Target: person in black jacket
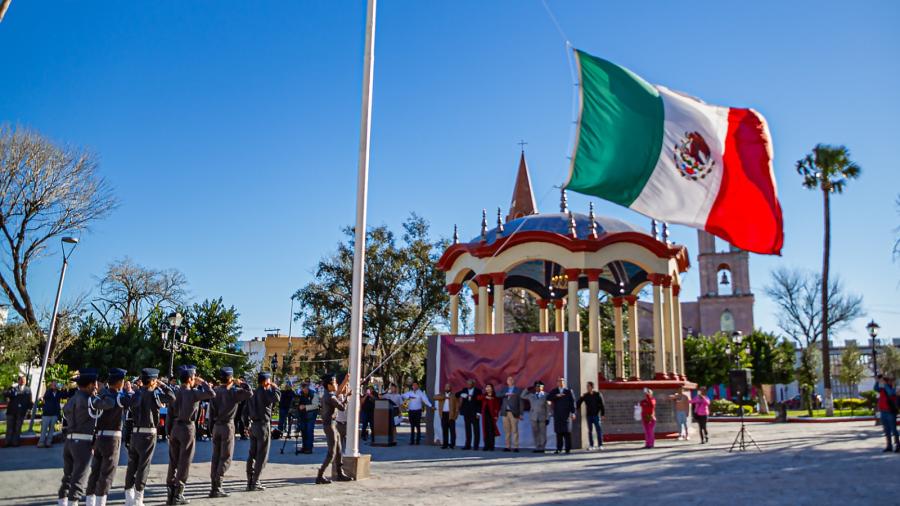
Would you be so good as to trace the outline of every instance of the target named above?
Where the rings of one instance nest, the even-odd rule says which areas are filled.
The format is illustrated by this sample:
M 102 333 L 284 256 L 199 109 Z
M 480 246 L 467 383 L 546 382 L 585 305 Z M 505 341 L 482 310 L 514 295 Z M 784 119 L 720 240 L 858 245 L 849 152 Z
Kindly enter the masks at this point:
M 478 449 L 480 441 L 480 435 L 479 418 L 481 415 L 481 401 L 479 400 L 482 394 L 481 390 L 475 386 L 475 380 L 470 378 L 467 382 L 467 388 L 456 393 L 456 397 L 460 399 L 460 413 L 464 416 L 465 430 L 465 445 L 462 450 Z
M 552 405 L 552 409 L 554 422 L 554 430 L 556 434 L 557 444 L 557 449 L 554 453 L 559 454 L 564 448 L 566 454 L 570 453 L 571 447 L 571 423 L 576 419 L 576 403 L 573 391 L 566 386 L 566 379 L 562 377 L 558 379 L 558 387 L 554 389 L 549 393 L 548 398 Z
M 588 425 L 589 446 L 588 449 L 590 451 L 595 449 L 602 450 L 603 442 L 603 435 L 601 421 L 601 417 L 605 417 L 605 409 L 603 397 L 599 392 L 594 390 L 594 382 L 587 382 L 586 387 L 586 392 L 579 399 L 577 403 L 577 409 L 579 409 L 583 403 L 585 407 L 585 414 Z M 593 431 L 597 432 L 597 447 L 594 446 Z
M 17 379 L 17 383 L 11 386 L 4 394 L 7 399 L 7 405 L 6 418 L 7 422 L 6 447 L 18 447 L 19 443 L 21 428 L 29 410 L 33 407 L 33 402 L 31 390 L 26 384 L 26 378 L 20 375 Z

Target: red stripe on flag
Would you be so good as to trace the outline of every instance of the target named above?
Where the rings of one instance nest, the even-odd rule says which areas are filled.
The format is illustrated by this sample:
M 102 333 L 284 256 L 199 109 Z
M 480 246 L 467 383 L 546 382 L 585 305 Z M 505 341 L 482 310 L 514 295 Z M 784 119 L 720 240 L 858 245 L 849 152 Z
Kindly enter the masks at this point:
M 780 254 L 783 244 L 783 222 L 781 208 L 777 198 L 771 158 L 771 142 L 763 118 L 753 111 L 748 109 L 729 109 L 728 131 L 725 143 L 723 178 L 718 194 L 707 219 L 705 230 L 726 240 L 738 248 L 762 254 Z

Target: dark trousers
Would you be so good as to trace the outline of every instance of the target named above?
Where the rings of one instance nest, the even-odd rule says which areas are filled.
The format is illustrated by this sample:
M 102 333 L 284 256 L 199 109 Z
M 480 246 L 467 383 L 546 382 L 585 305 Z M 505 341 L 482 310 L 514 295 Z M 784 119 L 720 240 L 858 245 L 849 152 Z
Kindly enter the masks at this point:
M 169 446 L 169 462 L 167 474 L 167 484 L 174 487 L 180 486 L 184 486 L 189 476 L 190 466 L 196 449 L 195 442 L 195 426 L 193 422 L 185 423 L 178 421 L 170 427 L 171 431 L 168 444 Z
M 495 446 L 495 439 L 498 435 L 496 432 L 496 420 L 491 417 L 490 414 L 483 415 L 484 431 L 484 449 L 490 451 L 494 450 Z
M 119 459 L 119 453 L 121 440 L 120 437 L 101 436 L 97 436 L 93 446 L 93 455 L 91 463 L 91 469 L 86 490 L 86 495 L 106 496 L 111 488 L 115 475 Z
M 465 444 L 466 448 L 478 449 L 480 442 L 480 427 L 479 420 L 476 414 L 468 414 L 464 415 L 465 431 L 465 435 L 466 439 Z
M 698 422 L 700 434 L 702 439 L 708 439 L 707 423 L 708 417 L 707 415 L 696 415 L 695 413 L 694 418 Z
M 571 435 L 569 421 L 568 419 L 559 420 L 554 416 L 554 429 L 556 433 L 557 451 L 562 451 L 564 448 L 566 452 L 571 451 Z
M 362 433 L 363 439 L 367 439 L 368 430 L 374 431 L 374 425 L 373 423 L 374 413 L 363 412 L 361 413 L 362 423 Z
M 599 415 L 586 416 L 588 427 L 589 445 L 594 447 L 594 431 L 597 435 L 597 446 L 602 448 L 603 444 L 603 433 Z
M 58 498 L 67 498 L 71 502 L 78 500 L 84 495 L 84 490 L 92 455 L 92 444 L 90 440 L 77 440 L 67 439 L 64 444 L 63 456 L 64 460 L 64 470 L 61 486 L 58 492 Z
M 234 448 L 234 427 L 233 423 L 213 424 L 212 435 L 211 479 L 213 486 L 220 484 L 225 474 L 231 465 Z
M 421 428 L 422 410 L 409 410 L 408 415 L 411 429 L 410 432 L 410 444 L 419 444 L 421 441 Z
M 313 448 L 315 423 L 317 415 L 317 411 L 311 411 L 301 415 L 301 428 L 300 428 L 302 435 L 302 447 L 304 451 L 312 451 Z
M 329 465 L 332 465 L 332 475 L 336 475 L 340 474 L 342 463 L 342 449 L 340 437 L 336 432 L 336 427 L 334 422 L 323 423 L 323 429 L 326 437 L 327 453 L 325 459 L 319 469 L 319 476 L 323 476 Z
M 142 433 L 133 433 L 128 451 L 128 464 L 126 469 L 125 482 L 125 489 L 135 488 L 136 491 L 141 491 L 145 488 L 156 443 L 156 437 L 154 434 Z
M 25 413 L 9 413 L 8 411 L 6 421 L 6 441 L 7 447 L 14 446 L 19 446 L 20 442 L 20 435 L 25 416 Z
M 347 431 L 346 430 L 347 426 L 346 422 L 336 422 L 336 427 L 337 433 L 339 437 L 341 445 L 341 449 L 346 447 L 346 435 Z
M 258 482 L 262 471 L 267 463 L 270 446 L 271 432 L 271 424 L 266 421 L 252 421 L 250 429 L 250 444 L 248 456 L 246 463 L 246 470 L 248 481 L 254 483 Z
M 442 439 L 444 448 L 454 448 L 456 444 L 456 424 L 455 420 L 451 420 L 449 416 L 449 412 L 442 412 L 441 417 Z
M 286 408 L 279 408 L 279 415 L 278 430 L 284 434 L 287 426 L 289 428 L 288 424 L 289 416 L 289 408 L 285 407 Z

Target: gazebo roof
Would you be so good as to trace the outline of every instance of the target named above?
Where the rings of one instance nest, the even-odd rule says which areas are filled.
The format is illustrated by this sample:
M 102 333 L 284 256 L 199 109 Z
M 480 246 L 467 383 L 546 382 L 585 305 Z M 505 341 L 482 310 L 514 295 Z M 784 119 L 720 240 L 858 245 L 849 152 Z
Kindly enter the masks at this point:
M 570 219 L 568 213 L 547 213 L 531 215 L 509 221 L 505 224 L 503 233 L 500 238 L 525 232 L 547 232 L 565 236 L 569 236 Z M 598 239 L 608 234 L 623 232 L 632 232 L 645 233 L 641 229 L 629 223 L 614 218 L 595 216 L 594 220 Z M 591 236 L 590 218 L 587 214 L 579 213 L 571 213 L 575 220 L 576 238 L 587 238 Z M 487 232 L 485 242 L 479 234 L 468 243 L 474 245 L 491 245 L 498 239 L 498 228 L 495 227 Z

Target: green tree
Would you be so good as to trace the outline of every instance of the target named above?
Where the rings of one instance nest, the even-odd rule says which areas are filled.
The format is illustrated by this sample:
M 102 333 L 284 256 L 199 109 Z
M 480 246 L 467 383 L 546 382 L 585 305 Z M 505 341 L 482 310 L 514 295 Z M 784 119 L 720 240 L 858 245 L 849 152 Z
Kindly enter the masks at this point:
M 178 363 L 196 365 L 199 374 L 207 378 L 214 378 L 219 368 L 227 366 L 232 367 L 236 376 L 242 376 L 251 369 L 247 355 L 240 350 L 238 343 L 241 327 L 238 321 L 239 315 L 234 306 L 226 306 L 221 297 L 214 299 L 207 299 L 200 303 L 194 303 L 186 309 L 184 314 L 187 327 L 187 346 L 181 350 Z
M 822 353 L 816 346 L 810 346 L 801 351 L 800 359 L 795 374 L 802 393 L 802 397 L 807 407 L 809 416 L 812 417 L 813 397 L 815 393 L 816 386 L 821 377 L 822 361 Z
M 12 384 L 20 373 L 20 366 L 34 362 L 38 356 L 38 347 L 41 340 L 38 333 L 30 325 L 23 323 L 11 323 L 0 327 L 0 388 L 5 388 Z
M 847 147 L 818 144 L 812 152 L 797 162 L 796 167 L 803 180 L 803 186 L 808 189 L 821 190 L 823 197 L 824 232 L 823 248 L 821 308 L 823 324 L 822 352 L 825 357 L 830 357 L 829 328 L 829 299 L 828 292 L 829 284 L 831 219 L 830 198 L 832 193 L 840 194 L 849 180 L 857 178 L 862 170 L 851 158 Z M 826 416 L 833 416 L 833 398 L 830 369 L 830 360 L 823 361 L 823 375 L 825 395 Z
M 841 355 L 840 364 L 840 369 L 838 373 L 838 379 L 844 385 L 851 387 L 858 384 L 866 374 L 866 367 L 862 360 L 862 356 L 858 348 L 854 342 L 846 346 Z
M 878 348 L 878 366 L 879 372 L 886 375 L 890 375 L 895 378 L 900 377 L 900 351 L 893 346 L 889 345 Z
M 773 334 L 756 329 L 744 339 L 750 352 L 749 357 L 753 383 L 760 395 L 759 401 L 761 414 L 768 413 L 768 402 L 762 385 L 786 384 L 792 382 L 794 377 L 794 361 L 795 351 L 792 344 L 779 338 Z
M 403 223 L 403 233 L 400 240 L 384 225 L 367 231 L 363 331 L 382 360 L 392 355 L 379 372 L 390 381 L 399 382 L 408 377 L 421 379 L 424 369 L 427 336 L 438 333 L 440 326 L 446 327 L 448 316 L 448 301 L 443 274 L 436 266 L 440 254 L 446 245 L 446 241 L 436 241 L 430 238 L 428 222 L 414 214 Z M 308 336 L 316 342 L 320 350 L 315 358 L 321 360 L 346 359 L 349 346 L 353 244 L 353 228 L 345 228 L 347 240 L 338 245 L 337 251 L 320 260 L 316 268 L 313 281 L 298 290 L 294 296 L 301 307 L 295 314 Z M 333 370 L 338 366 L 322 365 Z
M 736 368 L 749 366 L 749 359 L 743 350 L 737 350 L 737 359 L 733 356 L 734 347 L 729 337 L 724 334 L 720 333 L 712 336 L 685 336 L 684 343 L 685 362 L 686 376 L 699 385 L 706 386 L 719 385 L 727 382 L 729 378 L 729 371 Z

